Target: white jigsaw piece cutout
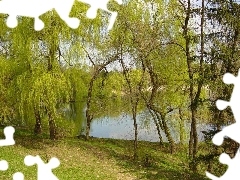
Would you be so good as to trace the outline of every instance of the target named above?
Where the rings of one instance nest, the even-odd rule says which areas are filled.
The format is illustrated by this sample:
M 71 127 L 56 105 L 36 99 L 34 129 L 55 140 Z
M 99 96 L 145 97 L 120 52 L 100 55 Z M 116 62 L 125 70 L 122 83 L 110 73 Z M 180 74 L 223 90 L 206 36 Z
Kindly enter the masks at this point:
M 45 13 L 54 9 L 58 14 L 63 21 L 71 28 L 75 29 L 79 27 L 80 21 L 78 18 L 73 17 L 69 17 L 72 7 L 74 3 L 74 0 L 0 0 L 0 13 L 8 14 L 7 22 L 7 26 L 11 28 L 15 28 L 18 23 L 17 16 L 23 16 L 27 17 L 34 18 L 34 28 L 37 32 L 44 28 L 44 23 L 39 17 Z M 114 23 L 117 16 L 117 12 L 112 12 L 107 9 L 107 4 L 109 0 L 77 0 L 88 4 L 91 6 L 87 12 L 87 17 L 92 19 L 96 17 L 97 12 L 98 8 L 104 10 L 112 14 L 108 28 L 109 31 Z M 122 0 L 115 0 L 120 4 L 122 4 Z
M 20 172 L 16 172 L 18 173 L 14 173 L 13 178 L 13 180 L 24 180 L 24 175 Z
M 69 17 L 74 1 L 75 0 L 1 0 L 0 3 L 0 13 L 4 13 L 9 15 L 7 19 L 7 26 L 11 28 L 15 28 L 18 25 L 17 16 L 24 16 L 34 18 L 35 22 L 34 23 L 34 29 L 37 31 L 41 30 L 44 28 L 44 24 L 42 20 L 39 19 L 39 16 L 51 10 L 55 9 L 58 14 L 62 20 L 66 22 L 69 27 L 74 28 L 74 29 L 78 27 L 80 22 L 78 18 L 75 18 Z
M 48 163 L 45 164 L 41 158 L 37 155 L 38 156 L 33 156 L 29 155 L 25 157 L 24 161 L 25 165 L 29 166 L 33 166 L 33 165 L 37 164 L 38 167 L 36 168 L 38 169 L 37 176 L 37 180 L 60 180 L 53 174 L 52 169 L 56 168 L 60 165 L 60 161 L 56 158 L 51 158 Z M 23 180 L 24 178 L 23 174 L 19 172 L 18 172 L 14 174 L 13 179 L 16 180 Z
M 215 134 L 212 140 L 214 144 L 219 146 L 222 145 L 223 141 L 224 141 L 224 137 L 228 137 L 235 141 L 236 142 L 240 143 L 240 136 L 239 132 L 240 128 L 240 112 L 239 108 L 240 88 L 240 69 L 239 69 L 237 77 L 229 73 L 226 73 L 223 77 L 223 79 L 224 83 L 229 84 L 234 84 L 232 95 L 229 102 L 221 100 L 217 100 L 216 105 L 219 110 L 223 110 L 230 106 L 231 108 L 236 122 L 226 127 L 221 131 Z M 217 177 L 208 172 L 206 172 L 207 177 L 213 180 L 239 180 L 240 178 L 240 173 L 239 169 L 240 165 L 240 149 L 238 149 L 238 151 L 233 159 L 230 158 L 227 154 L 223 153 L 221 154 L 219 159 L 221 163 L 226 164 L 230 167 L 228 169 L 223 176 L 219 177 Z
M 0 147 L 3 146 L 10 146 L 15 144 L 15 141 L 13 137 L 15 130 L 12 126 L 8 126 L 4 128 L 4 131 L 5 139 L 1 139 L 0 142 Z
M 232 95 L 229 102 L 221 100 L 216 101 L 216 105 L 219 110 L 223 110 L 229 106 L 231 107 L 234 117 L 236 122 L 226 127 L 221 131 L 215 135 L 214 136 L 212 140 L 214 144 L 218 145 L 219 146 L 223 143 L 224 139 L 225 135 L 226 136 L 239 143 L 240 143 L 240 136 L 239 132 L 240 128 L 240 112 L 239 108 L 240 90 L 240 69 L 237 77 L 229 73 L 226 73 L 223 78 L 224 83 L 229 84 L 234 84 Z

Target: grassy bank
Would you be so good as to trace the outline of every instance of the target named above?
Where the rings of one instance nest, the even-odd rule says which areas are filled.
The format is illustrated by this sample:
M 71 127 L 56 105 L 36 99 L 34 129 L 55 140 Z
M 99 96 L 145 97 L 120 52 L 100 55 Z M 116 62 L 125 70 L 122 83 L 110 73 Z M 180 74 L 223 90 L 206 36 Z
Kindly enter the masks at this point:
M 194 180 L 206 179 L 204 176 L 194 175 L 187 171 L 188 167 L 186 159 L 187 154 L 184 149 L 178 150 L 176 154 L 171 155 L 168 150 L 168 146 L 160 147 L 158 143 L 143 142 L 139 142 L 139 160 L 134 163 L 132 156 L 133 143 L 131 141 L 93 138 L 88 142 L 82 139 L 72 138 L 68 138 L 63 140 L 53 141 L 43 138 L 37 138 L 26 134 L 16 133 L 15 139 L 17 144 L 15 146 L 1 147 L 0 158 L 9 161 L 9 170 L 1 172 L 1 179 L 12 179 L 13 174 L 18 171 L 24 174 L 26 180 L 36 180 L 37 178 L 36 166 L 28 167 L 24 165 L 23 160 L 26 155 L 40 155 L 42 159 L 46 162 L 52 157 L 56 157 L 60 160 L 61 165 L 53 171 L 60 180 L 72 179 L 70 180 L 81 179 L 85 180 L 106 179 L 120 180 L 141 179 L 146 179 L 155 180 L 159 179 L 164 180 L 185 179 Z

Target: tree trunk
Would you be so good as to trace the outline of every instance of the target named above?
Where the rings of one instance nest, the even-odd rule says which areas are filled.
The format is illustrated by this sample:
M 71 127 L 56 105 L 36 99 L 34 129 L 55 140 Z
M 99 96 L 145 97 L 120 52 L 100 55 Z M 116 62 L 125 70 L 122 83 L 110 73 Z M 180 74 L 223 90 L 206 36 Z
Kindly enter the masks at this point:
M 171 148 L 170 150 L 172 154 L 175 152 L 175 143 L 173 138 L 170 132 L 170 130 L 167 124 L 165 118 L 166 116 L 167 115 L 160 112 L 155 108 L 151 107 L 152 110 L 154 111 L 157 118 L 161 127 L 164 131 L 166 135 L 167 139 L 170 144 Z
M 198 111 L 194 110 L 192 112 L 192 123 L 193 137 L 193 143 L 194 141 L 193 146 L 193 160 L 196 156 L 197 152 L 198 138 L 197 130 L 196 125 L 197 125 L 196 118 L 196 112 Z
M 200 96 L 202 85 L 203 80 L 199 80 L 196 95 L 194 92 L 194 72 L 195 72 L 193 68 L 193 60 L 190 53 L 190 40 L 189 29 L 188 24 L 189 26 L 189 20 L 192 12 L 191 11 L 191 0 L 188 0 L 187 3 L 186 15 L 185 19 L 185 23 L 183 27 L 183 32 L 185 40 L 185 51 L 187 62 L 188 70 L 188 74 L 190 82 L 189 89 L 189 94 L 191 110 L 191 127 L 189 143 L 189 158 L 193 160 L 195 158 L 197 151 L 198 140 L 196 126 L 196 116 L 199 98 Z M 203 33 L 204 13 L 204 1 L 202 1 L 202 5 L 201 30 L 201 55 L 199 71 L 200 78 L 202 78 L 203 72 L 202 66 L 203 60 L 203 50 L 204 46 L 203 41 Z M 193 169 L 195 169 L 194 166 Z
M 184 141 L 184 122 L 181 108 L 179 108 L 179 117 L 180 119 L 179 124 L 179 131 L 180 133 L 179 132 L 180 136 L 180 144 L 183 145 Z
M 36 122 L 34 130 L 35 135 L 36 134 L 41 134 L 42 133 L 41 118 L 39 110 L 34 109 L 35 118 Z
M 138 158 L 138 151 L 137 153 L 138 147 L 138 128 L 136 115 L 137 113 L 137 103 L 136 103 L 133 108 L 133 114 L 134 128 L 134 160 L 137 160 Z
M 111 57 L 104 63 L 100 65 L 95 65 L 95 62 L 94 64 L 93 60 L 87 51 L 84 49 L 89 59 L 93 65 L 94 67 L 94 71 L 93 75 L 89 84 L 88 93 L 87 101 L 86 118 L 87 123 L 86 126 L 86 140 L 89 140 L 90 130 L 91 126 L 91 122 L 93 118 L 93 116 L 90 111 L 91 111 L 91 106 L 92 94 L 94 82 L 101 71 L 109 64 L 113 62 L 117 59 L 118 55 L 117 53 L 115 56 Z
M 57 138 L 56 135 L 56 125 L 54 120 L 52 116 L 52 113 L 50 112 L 48 112 L 49 122 L 49 126 L 50 138 L 51 140 L 55 140 Z
M 95 73 L 92 78 L 89 84 L 88 94 L 87 101 L 86 117 L 87 124 L 86 125 L 86 140 L 89 140 L 90 130 L 91 126 L 91 122 L 93 118 L 93 116 L 90 112 L 91 104 L 92 97 L 93 85 L 95 80 L 97 76 L 97 73 Z
M 167 124 L 165 120 L 165 116 L 161 116 L 162 121 L 165 133 L 169 142 L 171 146 L 171 153 L 172 155 L 175 151 L 175 143 L 172 136 L 171 135 L 169 127 L 168 128 Z
M 48 67 L 48 72 L 52 72 L 53 68 L 53 64 L 56 58 L 55 56 L 57 51 L 58 46 L 56 41 L 54 40 L 52 40 L 49 46 L 49 51 L 48 64 L 47 69 Z M 48 108 L 46 108 L 48 116 L 49 126 L 50 139 L 53 140 L 57 139 L 56 138 L 56 126 L 53 115 L 50 109 L 49 111 Z
M 193 77 L 192 60 L 190 54 L 190 38 L 188 32 L 188 25 L 190 17 L 191 11 L 191 2 L 192 1 L 188 0 L 186 13 L 185 22 L 183 29 L 183 32 L 186 44 L 185 46 L 186 52 L 187 63 L 188 69 L 188 74 L 190 82 L 189 95 L 190 100 L 191 104 L 191 112 L 193 112 L 194 95 L 193 81 Z M 193 156 L 193 149 L 194 143 L 193 132 L 195 128 L 193 127 L 194 125 L 194 118 L 193 120 L 194 115 L 192 115 L 191 129 L 190 131 L 189 148 L 189 157 L 192 158 Z
M 196 172 L 197 168 L 197 165 L 195 161 L 197 152 L 198 144 L 198 138 L 196 124 L 196 111 L 197 113 L 196 109 L 191 109 L 192 113 L 192 117 L 190 118 L 192 118 L 191 127 L 190 137 L 189 148 L 192 148 L 188 150 L 190 151 L 188 152 L 191 152 L 191 156 L 190 158 L 192 159 L 192 163 L 190 163 L 190 169 L 194 172 Z M 191 147 L 190 145 L 191 142 Z
M 89 140 L 90 134 L 91 122 L 93 118 L 93 116 L 91 115 L 89 115 L 89 110 L 87 110 L 86 113 L 87 120 L 86 129 L 86 134 L 85 139 L 88 140 Z
M 156 127 L 158 134 L 160 146 L 163 145 L 163 140 L 160 130 L 160 125 L 159 125 L 155 115 L 153 113 L 149 107 L 148 109 L 153 119 L 156 126 Z
M 136 116 L 137 114 L 137 108 L 139 100 L 139 94 L 133 91 L 133 87 L 131 85 L 131 81 L 128 75 L 128 71 L 125 65 L 124 64 L 122 57 L 120 61 L 120 62 L 123 69 L 123 74 L 127 83 L 129 89 L 131 105 L 132 105 L 132 113 L 134 128 L 134 160 L 137 160 L 138 156 L 138 151 L 137 153 L 138 147 L 138 128 Z M 141 81 L 138 85 L 138 88 L 140 91 L 142 83 Z
M 203 85 L 203 80 L 204 76 L 203 71 L 204 51 L 204 22 L 205 6 L 205 2 L 206 1 L 202 0 L 201 15 L 201 33 L 200 37 L 201 43 L 201 52 L 199 70 L 199 75 L 201 79 L 198 82 L 197 87 L 197 91 L 194 98 L 193 78 L 194 74 L 192 65 L 190 64 L 192 63 L 190 58 L 189 57 L 190 55 L 188 51 L 187 56 L 189 74 L 189 78 L 191 82 L 190 87 L 191 110 L 191 118 L 192 120 L 191 125 L 191 129 L 190 136 L 191 134 L 189 145 L 191 142 L 191 148 L 189 154 L 192 159 L 192 166 L 191 168 L 195 173 L 197 169 L 197 165 L 195 161 L 196 155 L 197 154 L 198 142 L 197 127 L 196 129 L 197 123 L 197 110 L 200 96 L 202 87 Z

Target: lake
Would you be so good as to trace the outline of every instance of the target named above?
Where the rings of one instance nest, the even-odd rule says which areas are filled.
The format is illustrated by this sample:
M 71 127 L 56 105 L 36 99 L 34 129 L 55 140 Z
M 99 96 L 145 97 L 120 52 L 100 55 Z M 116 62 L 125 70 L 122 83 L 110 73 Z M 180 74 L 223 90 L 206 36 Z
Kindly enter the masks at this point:
M 123 113 L 117 117 L 106 117 L 95 119 L 92 120 L 91 127 L 90 136 L 102 138 L 109 138 L 118 139 L 133 140 L 134 138 L 134 130 L 133 121 L 131 115 Z M 155 142 L 159 142 L 159 139 L 157 131 L 154 122 L 151 118 L 146 119 L 145 120 L 143 115 L 142 114 L 138 114 L 137 118 L 138 128 L 138 140 L 148 141 Z M 171 132 L 175 141 L 175 142 L 179 142 L 179 128 L 176 124 L 168 122 Z M 210 128 L 211 127 L 207 124 L 198 124 L 197 129 L 198 133 L 199 141 L 203 141 L 203 135 L 201 132 Z M 185 143 L 189 143 L 188 142 L 190 123 L 185 123 L 184 127 L 185 131 Z M 167 142 L 167 138 L 165 137 L 164 133 L 161 133 L 164 141 Z M 84 128 L 86 123 L 84 123 L 83 126 Z

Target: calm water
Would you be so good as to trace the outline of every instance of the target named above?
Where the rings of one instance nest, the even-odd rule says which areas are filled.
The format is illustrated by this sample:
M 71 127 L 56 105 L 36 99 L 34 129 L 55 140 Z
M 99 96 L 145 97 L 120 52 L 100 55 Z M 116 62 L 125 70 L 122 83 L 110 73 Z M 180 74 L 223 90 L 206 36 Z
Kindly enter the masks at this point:
M 92 121 L 91 128 L 90 136 L 104 138 L 108 138 L 121 139 L 130 140 L 134 139 L 134 136 L 133 121 L 130 115 L 124 114 L 119 115 L 119 116 L 114 118 L 106 117 L 98 119 L 95 119 Z M 155 124 L 154 123 L 152 119 L 145 119 L 142 115 L 138 115 L 137 117 L 138 129 L 138 140 L 141 140 L 155 142 L 159 142 L 159 139 Z M 176 122 L 171 122 L 173 123 L 168 123 L 169 127 L 170 127 L 171 133 L 176 142 L 179 142 L 179 127 Z M 209 125 L 205 124 L 199 124 L 197 127 L 200 142 L 201 141 L 203 140 L 203 134 L 200 132 L 209 128 Z M 185 123 L 184 127 L 186 136 L 185 137 L 185 142 L 188 142 L 189 130 L 190 125 L 189 123 Z M 165 142 L 167 141 L 166 136 L 165 138 L 164 133 L 162 133 L 162 136 Z

